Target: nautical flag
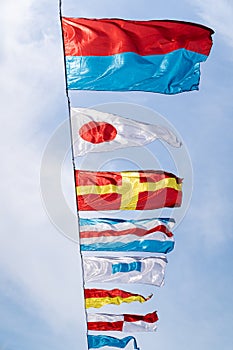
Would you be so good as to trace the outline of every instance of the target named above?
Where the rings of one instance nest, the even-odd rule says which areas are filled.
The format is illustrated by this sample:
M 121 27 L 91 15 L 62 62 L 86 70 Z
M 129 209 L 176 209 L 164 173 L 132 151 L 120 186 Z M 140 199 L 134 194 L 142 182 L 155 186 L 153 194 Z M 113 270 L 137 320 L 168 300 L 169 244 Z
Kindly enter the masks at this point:
M 95 172 L 91 171 L 75 170 L 75 178 L 78 206 L 78 210 L 83 211 L 121 210 L 147 210 L 156 209 L 164 207 L 180 207 L 182 199 L 182 180 L 171 173 L 162 171 L 146 170 L 134 171 L 112 172 Z
M 100 313 L 92 314 L 87 314 L 87 327 L 88 331 L 111 331 L 134 332 L 151 332 L 156 331 L 157 327 L 156 323 L 158 320 L 157 312 L 153 312 L 145 315 L 140 315 L 124 314 L 120 315 Z
M 165 254 L 171 251 L 174 247 L 174 242 L 173 235 L 170 230 L 174 224 L 174 220 L 164 219 L 151 219 L 133 220 L 113 219 L 107 218 L 91 219 L 79 218 L 80 230 L 80 246 L 82 251 L 131 251 L 152 252 L 163 253 Z
M 102 335 L 89 335 L 87 336 L 88 344 L 88 349 L 95 348 L 93 349 L 101 348 L 106 346 L 120 348 L 125 348 L 131 340 L 133 341 L 133 345 L 135 350 L 140 350 L 140 348 L 138 348 L 136 340 L 133 336 L 128 336 L 122 339 L 114 337 Z
M 71 119 L 74 157 L 82 156 L 90 152 L 103 152 L 133 146 L 138 146 L 147 144 L 157 139 L 164 141 L 174 147 L 180 147 L 181 143 L 173 132 L 164 126 L 147 124 L 112 114 L 91 109 L 83 108 L 71 108 Z
M 128 292 L 123 290 L 117 289 L 110 290 L 98 289 L 84 289 L 85 305 L 85 309 L 92 308 L 100 308 L 106 305 L 111 304 L 119 305 L 122 303 L 129 303 L 139 301 L 137 302 L 143 303 L 150 299 L 153 296 L 151 295 L 147 297 L 146 298 L 139 294 L 136 294 Z
M 101 19 L 67 18 L 63 17 L 62 22 L 63 36 L 65 51 L 67 83 L 68 89 L 89 90 L 136 91 L 148 91 L 169 94 L 173 94 L 193 90 L 198 90 L 200 75 L 200 62 L 205 61 L 209 54 L 212 44 L 211 36 L 214 30 L 198 24 L 168 20 L 158 20 L 142 21 L 115 19 Z
M 131 283 L 149 284 L 157 286 L 163 285 L 167 260 L 165 256 L 157 257 L 101 257 L 83 256 L 84 280 L 85 284 L 92 282 Z

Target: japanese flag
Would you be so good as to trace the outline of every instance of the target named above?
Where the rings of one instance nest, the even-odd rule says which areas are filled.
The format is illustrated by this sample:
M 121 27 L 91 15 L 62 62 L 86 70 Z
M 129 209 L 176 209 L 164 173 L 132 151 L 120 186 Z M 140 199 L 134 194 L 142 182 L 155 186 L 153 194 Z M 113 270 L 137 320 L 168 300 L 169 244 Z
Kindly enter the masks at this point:
M 170 145 L 174 147 L 180 147 L 181 143 L 173 132 L 167 128 L 163 126 L 148 124 L 125 118 L 112 114 L 98 111 L 93 109 L 81 108 L 71 108 L 71 117 L 72 133 L 74 156 L 82 156 L 90 152 L 101 152 L 110 151 L 121 148 L 135 146 L 139 146 L 147 144 L 157 139 L 167 142 Z

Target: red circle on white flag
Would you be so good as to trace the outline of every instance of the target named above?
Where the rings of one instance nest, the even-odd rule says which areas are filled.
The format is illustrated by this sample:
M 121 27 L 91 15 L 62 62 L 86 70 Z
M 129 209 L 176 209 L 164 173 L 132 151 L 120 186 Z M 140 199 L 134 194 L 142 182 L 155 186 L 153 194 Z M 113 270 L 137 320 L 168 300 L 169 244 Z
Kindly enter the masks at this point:
M 79 130 L 79 134 L 81 138 L 88 142 L 95 144 L 97 144 L 114 140 L 117 134 L 117 131 L 115 127 L 111 124 L 104 122 L 99 122 L 91 121 L 91 122 L 84 124 Z

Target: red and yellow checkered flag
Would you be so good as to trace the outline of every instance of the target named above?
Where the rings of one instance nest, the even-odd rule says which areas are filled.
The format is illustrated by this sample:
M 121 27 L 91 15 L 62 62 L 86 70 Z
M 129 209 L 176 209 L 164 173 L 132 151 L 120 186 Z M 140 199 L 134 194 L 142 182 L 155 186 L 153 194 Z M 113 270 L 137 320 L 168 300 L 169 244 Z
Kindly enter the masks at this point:
M 123 210 L 147 210 L 156 209 L 164 207 L 177 207 L 181 205 L 182 197 L 182 180 L 171 173 L 160 171 L 149 170 L 139 171 L 107 172 L 99 172 L 76 170 L 75 174 L 78 208 L 81 211 Z

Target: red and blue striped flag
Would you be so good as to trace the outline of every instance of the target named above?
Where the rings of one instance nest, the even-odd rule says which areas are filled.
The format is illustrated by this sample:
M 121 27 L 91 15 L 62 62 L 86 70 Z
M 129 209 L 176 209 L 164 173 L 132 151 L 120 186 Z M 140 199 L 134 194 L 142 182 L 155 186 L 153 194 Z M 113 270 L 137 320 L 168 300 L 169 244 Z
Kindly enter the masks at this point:
M 68 89 L 86 90 L 113 91 L 147 91 L 168 94 L 173 94 L 193 90 L 198 90 L 200 75 L 200 62 L 207 60 L 212 44 L 211 37 L 213 30 L 204 26 L 192 23 L 168 20 L 160 20 L 140 21 L 117 19 L 102 19 L 68 18 L 63 17 L 62 23 L 65 53 L 67 80 Z

